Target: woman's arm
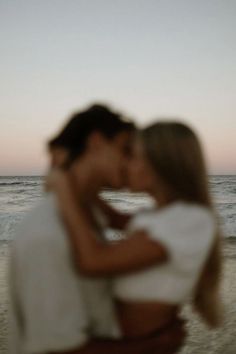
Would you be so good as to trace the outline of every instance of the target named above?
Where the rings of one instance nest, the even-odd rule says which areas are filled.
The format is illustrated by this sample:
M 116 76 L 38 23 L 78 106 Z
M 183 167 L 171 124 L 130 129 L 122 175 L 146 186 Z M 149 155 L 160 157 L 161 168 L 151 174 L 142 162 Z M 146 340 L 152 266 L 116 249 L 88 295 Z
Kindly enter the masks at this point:
M 59 204 L 68 232 L 68 236 L 71 242 L 74 252 L 75 261 L 79 268 L 80 272 L 92 276 L 99 276 L 113 274 L 120 274 L 145 268 L 157 263 L 164 262 L 167 258 L 167 253 L 163 246 L 149 237 L 146 232 L 141 230 L 129 236 L 131 237 L 114 244 L 98 241 L 97 235 L 91 226 L 86 213 L 82 207 L 77 203 L 73 195 L 68 181 L 65 175 L 59 172 L 59 178 L 54 185 Z

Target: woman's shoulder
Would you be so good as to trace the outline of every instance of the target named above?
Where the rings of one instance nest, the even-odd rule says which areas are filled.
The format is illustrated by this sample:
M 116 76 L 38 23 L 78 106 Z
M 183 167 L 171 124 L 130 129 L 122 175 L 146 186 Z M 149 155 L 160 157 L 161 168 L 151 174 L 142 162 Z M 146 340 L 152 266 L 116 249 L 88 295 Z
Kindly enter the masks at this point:
M 216 224 L 214 216 L 211 210 L 196 204 L 192 204 L 180 202 L 176 202 L 164 208 L 152 210 L 148 210 L 137 214 L 131 223 L 131 231 L 135 231 L 139 229 L 145 230 L 151 239 L 164 245 L 173 259 L 178 259 L 178 262 L 189 257 L 194 261 L 195 259 L 200 258 L 209 248 L 213 241 L 216 227 Z
M 208 207 L 200 205 L 201 204 L 182 202 L 183 201 L 178 201 L 158 212 L 158 209 L 155 215 L 159 218 L 168 219 L 173 222 L 182 224 L 183 221 L 187 225 L 189 224 L 207 222 L 211 223 L 214 222 L 214 216 L 212 210 Z

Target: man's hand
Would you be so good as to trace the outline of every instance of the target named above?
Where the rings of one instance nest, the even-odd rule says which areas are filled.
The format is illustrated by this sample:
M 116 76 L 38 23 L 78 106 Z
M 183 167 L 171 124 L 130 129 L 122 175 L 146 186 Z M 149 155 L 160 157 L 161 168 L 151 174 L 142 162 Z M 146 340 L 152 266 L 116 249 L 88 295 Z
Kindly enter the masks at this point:
M 154 346 L 152 354 L 170 354 L 175 353 L 183 346 L 186 336 L 185 321 L 181 319 L 177 318 L 175 322 L 172 323 L 169 327 L 164 329 L 160 332 L 157 331 L 156 335 L 157 345 L 155 349 L 155 343 L 154 341 Z M 158 345 L 158 339 L 159 341 L 159 348 Z

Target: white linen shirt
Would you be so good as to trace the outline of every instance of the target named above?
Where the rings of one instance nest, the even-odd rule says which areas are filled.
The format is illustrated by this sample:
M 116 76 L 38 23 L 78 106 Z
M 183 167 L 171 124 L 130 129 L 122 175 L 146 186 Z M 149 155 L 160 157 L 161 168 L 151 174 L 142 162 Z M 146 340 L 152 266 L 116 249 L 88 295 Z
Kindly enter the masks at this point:
M 213 215 L 208 209 L 195 204 L 189 204 L 181 202 L 176 202 L 162 209 L 155 209 L 141 212 L 132 219 L 129 225 L 129 231 L 145 230 L 151 239 L 160 243 L 165 246 L 169 256 L 167 261 L 162 264 L 153 265 L 147 269 L 121 276 L 116 277 L 113 282 L 113 292 L 114 296 L 121 300 L 140 301 L 159 301 L 174 304 L 182 304 L 192 295 L 208 254 L 214 238 L 215 226 L 215 221 Z
M 112 301 L 109 280 L 105 279 L 90 279 L 79 275 L 73 263 L 70 247 L 63 224 L 58 214 L 53 195 L 48 195 L 36 208 L 32 210 L 18 228 L 12 246 L 12 253 L 10 261 L 10 320 L 11 326 L 9 342 L 9 354 L 41 354 L 54 351 L 70 350 L 81 346 L 92 336 L 120 337 L 120 332 L 116 319 Z

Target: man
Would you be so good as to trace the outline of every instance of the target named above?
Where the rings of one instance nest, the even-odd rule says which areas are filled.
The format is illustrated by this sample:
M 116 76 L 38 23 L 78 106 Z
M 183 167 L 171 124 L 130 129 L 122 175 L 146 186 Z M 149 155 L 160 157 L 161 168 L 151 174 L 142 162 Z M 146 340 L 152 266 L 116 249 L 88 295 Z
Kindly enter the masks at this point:
M 115 313 L 109 292 L 109 285 L 106 279 L 87 279 L 79 276 L 75 268 L 72 254 L 62 219 L 51 192 L 33 211 L 31 211 L 19 228 L 12 247 L 12 253 L 10 269 L 10 286 L 12 321 L 11 353 L 24 354 L 70 353 L 87 354 L 125 353 L 148 354 L 154 350 L 158 353 L 166 353 L 179 345 L 182 340 L 177 337 L 182 335 L 181 326 L 171 330 L 162 336 L 132 340 L 121 339 L 119 327 L 116 320 Z M 71 180 L 76 194 L 82 196 L 85 208 L 90 203 L 94 203 L 93 197 L 95 192 L 101 185 L 114 188 L 121 188 L 125 183 L 125 170 L 134 128 L 133 124 L 123 121 L 119 115 L 102 106 L 93 106 L 88 109 L 75 115 L 55 138 L 50 141 L 49 147 L 54 159 L 54 164 L 71 170 Z M 83 195 L 83 179 L 89 184 L 88 177 L 84 169 L 82 179 L 77 180 L 76 164 L 72 164 L 79 157 L 82 162 L 85 155 L 89 159 L 96 174 L 89 193 Z M 100 205 L 104 208 L 115 226 L 127 223 L 127 216 L 119 215 L 99 201 Z M 168 338 L 172 333 L 171 341 L 168 345 Z M 108 165 L 107 160 L 108 156 L 112 164 Z

